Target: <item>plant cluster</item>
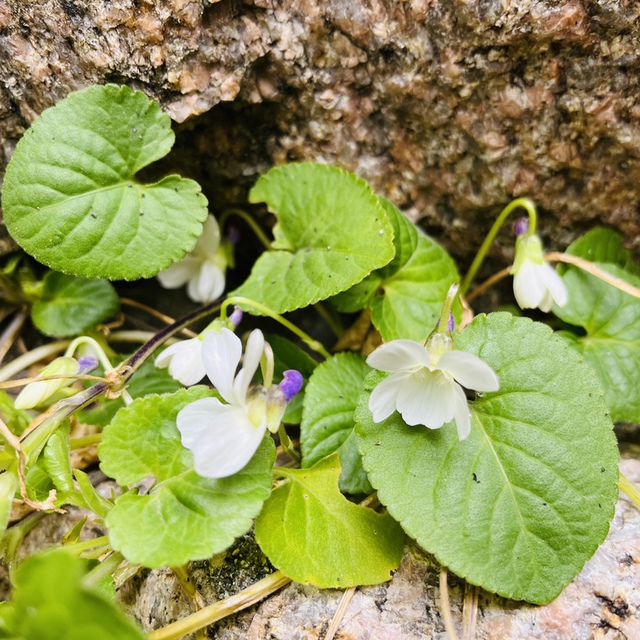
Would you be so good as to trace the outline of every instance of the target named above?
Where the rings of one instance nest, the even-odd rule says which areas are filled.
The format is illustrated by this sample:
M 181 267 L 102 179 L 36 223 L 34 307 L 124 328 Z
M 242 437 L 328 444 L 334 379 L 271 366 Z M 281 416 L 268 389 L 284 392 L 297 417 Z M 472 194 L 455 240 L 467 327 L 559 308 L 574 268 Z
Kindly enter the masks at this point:
M 533 603 L 549 603 L 575 577 L 606 536 L 618 495 L 618 450 L 612 421 L 640 422 L 640 271 L 614 231 L 596 228 L 574 242 L 564 254 L 543 255 L 534 203 L 522 198 L 504 208 L 464 279 L 449 253 L 355 175 L 335 167 L 307 163 L 276 166 L 259 179 L 249 194 L 250 203 L 264 203 L 276 220 L 270 241 L 257 229 L 266 246 L 244 283 L 219 301 L 235 249 L 194 181 L 173 175 L 152 184 L 141 184 L 135 174 L 168 153 L 174 141 L 168 116 L 140 92 L 108 84 L 79 91 L 44 112 L 19 143 L 8 168 L 2 196 L 6 227 L 25 252 L 50 269 L 40 281 L 27 272 L 23 256 L 10 259 L 1 275 L 5 298 L 26 304 L 36 329 L 56 340 L 0 368 L 3 383 L 46 357 L 62 353 L 25 386 L 15 400 L 5 393 L 1 399 L 0 525 L 6 529 L 13 504 L 20 500 L 40 512 L 76 505 L 93 512 L 106 529 L 105 537 L 79 542 L 83 521 L 66 535 L 61 547 L 14 564 L 15 547 L 30 525 L 27 519 L 5 530 L 3 551 L 12 568 L 13 600 L 0 606 L 0 638 L 49 638 L 51 628 L 69 628 L 68 638 L 143 638 L 142 632 L 113 605 L 114 589 L 138 567 L 176 567 L 221 553 L 253 527 L 258 544 L 282 577 L 325 588 L 384 583 L 399 565 L 407 534 L 452 572 L 499 595 Z M 109 281 L 156 277 L 167 289 L 187 285 L 190 297 L 206 305 L 151 336 L 115 331 L 108 340 L 94 328 L 116 315 L 122 301 Z M 517 209 L 528 215 L 517 222 L 514 266 L 469 293 L 480 263 L 505 220 Z M 516 309 L 474 316 L 469 303 L 487 286 L 511 273 L 519 307 L 540 309 L 534 321 Z M 341 350 L 333 353 L 282 315 L 309 306 L 340 335 Z M 100 468 L 120 488 L 105 498 L 71 460 L 73 450 L 97 443 Z M 246 315 L 277 320 L 284 332 L 243 331 Z M 194 622 L 148 635 L 151 639 L 178 637 L 216 618 Z M 131 356 L 112 350 L 118 339 L 144 342 Z M 187 339 L 175 340 L 186 327 L 207 317 L 209 325 Z M 339 320 L 357 312 L 359 320 L 345 332 Z

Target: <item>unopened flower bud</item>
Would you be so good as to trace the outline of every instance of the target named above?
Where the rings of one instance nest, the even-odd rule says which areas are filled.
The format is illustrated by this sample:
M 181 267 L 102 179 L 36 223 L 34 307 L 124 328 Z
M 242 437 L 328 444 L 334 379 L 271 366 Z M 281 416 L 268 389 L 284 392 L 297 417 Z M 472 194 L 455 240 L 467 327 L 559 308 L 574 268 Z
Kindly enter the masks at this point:
M 452 333 L 454 333 L 453 332 L 455 328 L 455 320 L 452 312 L 450 310 L 449 315 L 449 317 L 447 323 L 447 332 Z
M 521 217 L 516 220 L 514 226 L 514 232 L 516 236 L 520 236 L 528 233 L 529 229 L 529 221 L 527 217 Z
M 238 326 L 242 320 L 243 316 L 243 310 L 239 307 L 235 306 L 233 311 L 229 318 L 229 320 L 233 325 L 235 329 Z
M 302 387 L 303 383 L 303 376 L 298 370 L 285 370 L 283 373 L 283 379 L 278 386 L 283 392 L 287 403 L 296 395 L 298 394 Z
M 97 358 L 90 356 L 83 356 L 78 359 L 78 368 L 77 375 L 84 375 L 89 373 L 97 368 L 99 363 Z
M 34 382 L 25 386 L 21 392 L 17 397 L 14 404 L 16 408 L 22 410 L 31 409 L 43 403 L 61 389 L 68 386 L 74 382 L 73 378 L 61 378 L 52 380 Z M 54 360 L 41 371 L 41 377 L 60 375 L 78 375 L 80 366 L 78 361 L 71 357 L 61 357 Z

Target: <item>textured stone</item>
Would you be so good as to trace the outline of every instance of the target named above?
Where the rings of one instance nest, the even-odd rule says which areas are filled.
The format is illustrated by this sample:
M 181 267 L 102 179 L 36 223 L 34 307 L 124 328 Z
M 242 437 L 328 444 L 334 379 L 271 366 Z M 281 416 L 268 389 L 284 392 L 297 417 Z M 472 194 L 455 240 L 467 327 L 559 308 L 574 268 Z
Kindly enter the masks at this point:
M 468 261 L 498 209 L 515 196 L 531 195 L 544 210 L 543 231 L 556 249 L 598 221 L 620 229 L 634 249 L 640 248 L 640 107 L 638 103 L 638 69 L 640 65 L 640 4 L 632 0 L 286 0 L 220 0 L 44 0 L 32 3 L 6 0 L 0 8 L 0 168 L 6 161 L 18 137 L 43 109 L 79 87 L 111 81 L 128 83 L 157 98 L 180 126 L 181 143 L 165 167 L 178 168 L 202 182 L 215 210 L 228 203 L 244 203 L 248 186 L 271 164 L 300 159 L 336 163 L 360 174 L 415 218 L 425 218 L 429 230 L 461 258 Z M 494 250 L 496 265 L 509 261 L 511 240 Z

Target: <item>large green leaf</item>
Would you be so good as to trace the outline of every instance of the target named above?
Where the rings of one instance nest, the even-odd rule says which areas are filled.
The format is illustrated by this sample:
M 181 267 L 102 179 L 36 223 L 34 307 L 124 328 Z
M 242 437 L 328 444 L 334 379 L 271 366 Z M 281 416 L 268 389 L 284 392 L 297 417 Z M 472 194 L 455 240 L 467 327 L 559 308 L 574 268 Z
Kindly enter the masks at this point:
M 393 226 L 396 255 L 388 265 L 374 272 L 350 290 L 335 297 L 333 301 L 341 311 L 352 312 L 367 306 L 371 307 L 371 320 L 386 341 L 402 338 L 420 341 L 426 338 L 432 331 L 440 315 L 442 305 L 451 284 L 460 279 L 455 264 L 449 255 L 440 245 L 420 231 L 393 205 L 386 200 L 380 199 Z M 454 315 L 459 319 L 460 307 L 458 302 L 454 308 Z
M 338 353 L 334 357 L 318 366 L 311 377 L 306 392 L 302 419 L 300 436 L 303 467 L 311 467 L 323 458 L 337 451 L 340 459 L 341 472 L 339 484 L 341 491 L 348 493 L 373 493 L 364 471 L 353 435 L 354 425 L 354 414 L 362 388 L 364 379 L 370 370 L 363 357 L 353 353 Z
M 538 603 L 550 602 L 569 583 L 605 538 L 618 496 L 618 449 L 600 386 L 591 368 L 546 326 L 501 312 L 477 317 L 456 339 L 456 347 L 482 358 L 499 375 L 500 391 L 483 395 L 471 404 L 471 435 L 460 443 L 453 422 L 435 431 L 404 424 L 398 412 L 376 425 L 367 406 L 371 389 L 385 376 L 379 372 L 370 373 L 356 413 L 357 431 L 364 466 L 381 502 L 419 544 L 455 573 L 471 582 L 506 597 Z
M 554 313 L 565 322 L 585 329 L 587 335 L 579 336 L 567 332 L 562 334 L 583 356 L 596 372 L 602 383 L 612 416 L 615 421 L 640 422 L 640 306 L 640 300 L 575 267 L 563 265 L 559 270 L 568 292 L 568 303 L 563 307 L 554 306 Z M 578 240 L 567 249 L 567 253 L 592 261 L 606 272 L 640 288 L 639 266 L 631 261 L 629 252 L 623 248 L 618 233 L 604 229 L 595 229 Z
M 123 86 L 95 86 L 73 93 L 53 107 L 44 111 L 19 142 L 7 170 L 3 190 L 4 219 L 11 234 L 23 248 L 41 262 L 61 272 L 81 276 L 128 280 L 152 276 L 181 258 L 194 247 L 207 215 L 207 203 L 197 183 L 173 175 L 148 186 L 134 179 L 137 171 L 168 154 L 174 141 L 170 118 L 142 93 Z
M 97 589 L 86 587 L 81 580 L 87 568 L 87 561 L 76 558 L 63 549 L 57 549 L 27 558 L 15 571 L 13 602 L 0 608 L 0 637 L 22 640 L 85 640 L 144 640 L 145 636 L 124 614 Z
M 339 457 L 335 454 L 322 460 L 311 469 L 279 469 L 286 481 L 274 490 L 256 521 L 255 528 L 256 540 L 273 565 L 298 582 L 313 584 L 320 587 L 343 587 L 380 583 L 390 579 L 390 572 L 400 564 L 404 543 L 404 535 L 397 523 L 386 514 L 382 515 L 368 508 L 353 504 L 340 493 L 337 485 L 340 472 Z
M 313 304 L 345 290 L 360 281 L 372 271 L 388 263 L 394 256 L 392 228 L 378 199 L 364 181 L 356 176 L 336 167 L 306 163 L 298 164 L 293 163 L 274 168 L 260 178 L 250 193 L 250 202 L 266 202 L 269 210 L 278 215 L 275 247 L 282 250 L 267 251 L 258 259 L 248 280 L 231 295 L 245 296 L 266 305 L 275 312 L 281 313 Z
M 200 386 L 161 396 L 149 396 L 139 399 L 120 411 L 106 429 L 99 450 L 102 470 L 122 485 L 131 485 L 151 476 L 155 478 L 155 484 L 148 494 L 127 493 L 118 498 L 106 517 L 111 545 L 123 553 L 128 560 L 148 567 L 179 566 L 190 560 L 203 559 L 227 549 L 236 537 L 247 532 L 271 490 L 271 471 L 275 455 L 275 446 L 268 433 L 249 465 L 233 476 L 217 480 L 202 478 L 194 472 L 192 454 L 182 446 L 176 424 L 176 416 L 181 409 L 191 402 L 215 394 L 204 387 Z
M 43 283 L 43 294 L 32 306 L 31 317 L 36 327 L 46 335 L 57 337 L 77 336 L 83 333 L 114 315 L 119 310 L 119 298 L 113 286 L 106 280 L 79 278 L 52 271 L 45 276 Z

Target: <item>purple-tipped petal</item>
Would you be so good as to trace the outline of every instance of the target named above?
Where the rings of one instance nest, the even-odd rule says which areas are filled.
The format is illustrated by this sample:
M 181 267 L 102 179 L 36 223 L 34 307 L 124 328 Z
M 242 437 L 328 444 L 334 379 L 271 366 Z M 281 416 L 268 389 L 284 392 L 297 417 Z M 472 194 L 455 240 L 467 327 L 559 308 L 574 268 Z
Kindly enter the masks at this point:
M 83 375 L 89 373 L 98 367 L 98 359 L 92 356 L 83 356 L 78 359 L 78 375 Z
M 298 394 L 302 387 L 303 383 L 303 376 L 298 370 L 285 370 L 283 373 L 283 379 L 278 386 L 283 391 L 286 401 L 289 402 L 294 396 Z
M 235 305 L 233 312 L 229 317 L 229 321 L 237 328 L 242 320 L 243 316 L 243 310 L 239 307 Z
M 515 221 L 514 228 L 514 232 L 516 236 L 520 236 L 528 233 L 529 229 L 529 222 L 528 217 L 521 217 Z
M 226 238 L 227 242 L 233 246 L 237 245 L 240 240 L 241 235 L 239 229 L 235 227 L 230 227 L 227 233 Z

